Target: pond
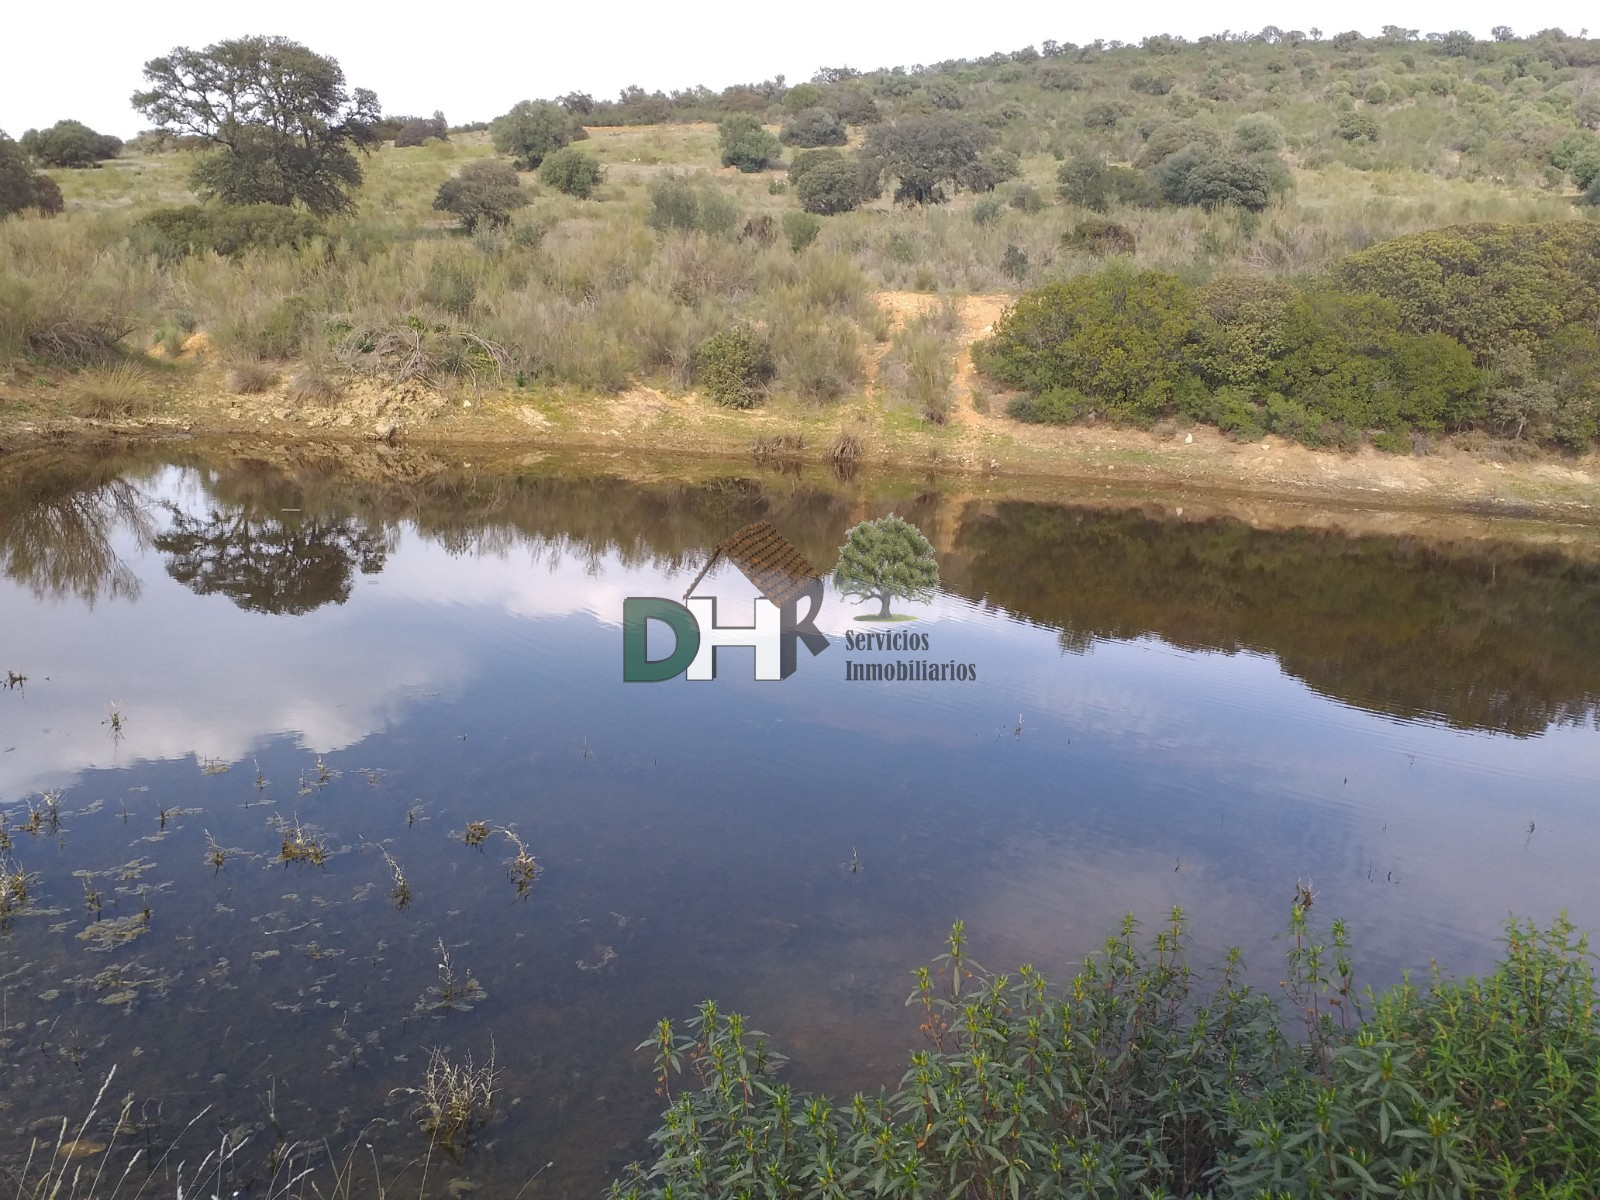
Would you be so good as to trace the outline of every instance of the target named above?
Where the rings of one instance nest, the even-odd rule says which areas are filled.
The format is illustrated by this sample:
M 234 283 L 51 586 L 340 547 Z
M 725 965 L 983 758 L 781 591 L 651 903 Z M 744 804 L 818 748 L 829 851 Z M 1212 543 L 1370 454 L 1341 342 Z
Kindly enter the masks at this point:
M 228 1187 L 260 1195 L 283 1148 L 348 1163 L 410 1194 L 592 1195 L 637 1155 L 661 1105 L 640 1041 L 708 996 L 745 1013 L 788 1054 L 795 1083 L 846 1093 L 896 1082 L 918 1033 L 903 1001 L 955 918 L 964 919 L 975 959 L 1000 969 L 1030 960 L 1060 979 L 1131 911 L 1151 925 L 1182 905 L 1202 963 L 1239 944 L 1259 983 L 1274 987 L 1295 888 L 1313 889 L 1316 919 L 1347 918 L 1361 980 L 1381 985 L 1436 961 L 1461 974 L 1488 966 L 1508 914 L 1600 928 L 1600 529 L 1408 514 L 1351 516 L 1202 497 L 905 477 L 839 479 L 815 470 L 450 457 L 384 448 L 285 450 L 236 444 L 10 456 L 0 471 L 0 861 L 25 882 L 0 931 L 0 1163 L 50 1162 L 63 1117 L 74 1162 L 117 1173 L 132 1150 L 192 1165 L 233 1137 Z M 627 597 L 681 597 L 721 539 L 765 520 L 825 575 L 854 523 L 892 512 L 934 542 L 942 581 L 931 603 L 896 604 L 914 623 L 858 625 L 860 608 L 828 588 L 816 624 L 832 643 L 780 682 L 755 680 L 752 649 L 723 649 L 715 681 L 623 682 L 622 615 Z M 499 1070 L 491 1121 L 461 1156 L 432 1152 L 412 1113 L 433 1050 Z M 918 659 L 972 665 L 967 680 L 853 680 L 846 665 Z M 748 623 L 757 590 L 720 559 L 696 592 L 718 596 L 724 623 Z M 861 629 L 913 631 L 929 644 L 915 653 L 846 645 Z

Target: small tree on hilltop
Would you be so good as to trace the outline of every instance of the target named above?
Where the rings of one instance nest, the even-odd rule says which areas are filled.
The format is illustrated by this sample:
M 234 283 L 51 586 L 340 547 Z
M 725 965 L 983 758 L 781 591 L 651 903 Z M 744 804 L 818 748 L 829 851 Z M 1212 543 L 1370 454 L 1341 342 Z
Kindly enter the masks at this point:
M 433 209 L 454 214 L 465 232 L 472 233 L 481 223 L 500 229 L 509 224 L 512 211 L 527 205 L 529 201 L 513 168 L 502 162 L 481 159 L 465 165 L 457 177 L 447 180 L 441 185 L 433 203 Z
M 524 100 L 491 122 L 489 131 L 496 150 L 511 157 L 516 164 L 528 170 L 537 169 L 548 155 L 574 141 L 587 139 L 588 134 L 575 115 L 550 102 Z
M 925 602 L 933 598 L 940 577 L 932 545 L 916 527 L 896 516 L 890 516 L 858 524 L 849 531 L 833 575 L 835 585 L 844 596 L 862 599 L 878 599 L 881 605 L 878 620 L 891 617 L 890 603 L 894 597 Z
M 722 165 L 735 167 L 743 173 L 755 173 L 766 169 L 780 158 L 782 149 L 778 139 L 763 127 L 757 118 L 749 114 L 740 113 L 727 118 L 718 125 L 720 140 Z

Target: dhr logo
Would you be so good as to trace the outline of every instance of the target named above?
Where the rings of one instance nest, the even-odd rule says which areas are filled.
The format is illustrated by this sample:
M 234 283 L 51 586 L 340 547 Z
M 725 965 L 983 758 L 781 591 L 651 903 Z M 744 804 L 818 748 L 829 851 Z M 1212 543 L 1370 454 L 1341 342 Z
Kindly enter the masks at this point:
M 796 670 L 796 640 L 801 640 L 815 657 L 831 643 L 814 625 L 823 597 L 823 580 L 809 563 L 767 522 L 759 522 L 743 528 L 717 545 L 706 565 L 684 595 L 684 603 L 657 597 L 630 597 L 624 600 L 624 680 L 630 682 L 660 682 L 686 673 L 689 680 L 710 680 L 716 678 L 716 650 L 720 647 L 754 647 L 756 680 L 784 680 Z M 724 626 L 717 622 L 717 599 L 710 597 L 690 597 L 719 556 L 732 561 L 762 594 L 754 602 L 754 626 Z M 653 620 L 670 629 L 676 641 L 671 655 L 653 661 L 647 657 L 648 624 Z M 798 616 L 801 600 L 809 601 L 804 619 Z

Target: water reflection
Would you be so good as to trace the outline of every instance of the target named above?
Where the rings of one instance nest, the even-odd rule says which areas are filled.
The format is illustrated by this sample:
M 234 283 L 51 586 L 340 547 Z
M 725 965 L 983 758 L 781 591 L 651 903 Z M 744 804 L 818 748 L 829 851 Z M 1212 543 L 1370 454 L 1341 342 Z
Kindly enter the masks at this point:
M 29 588 L 36 598 L 58 600 L 74 597 L 92 606 L 102 599 L 136 599 L 140 592 L 140 581 L 112 548 L 113 531 L 125 529 L 137 545 L 148 544 L 152 534 L 153 517 L 136 481 L 121 475 L 130 465 L 120 457 L 83 458 L 74 456 L 61 463 L 48 459 L 0 485 L 0 574 Z
M 827 480 L 698 470 L 632 482 L 608 470 L 516 462 L 494 470 L 377 449 L 234 455 L 150 450 L 117 463 L 9 462 L 0 502 L 10 584 L 0 585 L 0 666 L 29 674 L 27 689 L 0 693 L 0 802 L 17 860 L 39 877 L 40 910 L 4 936 L 0 1157 L 37 1117 L 81 1111 L 105 1069 L 180 1122 L 210 1103 L 224 1129 L 262 1124 L 261 1080 L 277 1080 L 278 1120 L 293 1138 L 363 1127 L 392 1183 L 419 1146 L 402 1102 L 430 1045 L 500 1056 L 506 1097 L 487 1144 L 428 1186 L 464 1179 L 508 1200 L 546 1160 L 545 1194 L 589 1194 L 635 1150 L 657 1104 L 634 1047 L 655 1021 L 710 995 L 747 1010 L 793 1054 L 796 1082 L 850 1090 L 897 1077 L 908 1041 L 905 972 L 931 954 L 950 919 L 965 916 L 981 960 L 1064 968 L 1128 908 L 1152 917 L 1174 902 L 1194 913 L 1200 953 L 1236 941 L 1269 973 L 1282 911 L 1297 878 L 1313 879 L 1326 912 L 1349 916 L 1369 979 L 1441 959 L 1481 966 L 1507 909 L 1600 925 L 1600 900 L 1580 885 L 1600 844 L 1596 539 L 1577 529 L 1529 542 L 1262 529 L 1224 514 L 1178 521 L 1169 502 L 994 498 L 923 479 Z M 752 520 L 769 520 L 819 568 L 831 564 L 851 523 L 895 511 L 935 541 L 946 591 L 919 611 L 940 655 L 980 664 L 977 684 L 908 688 L 846 684 L 839 647 L 779 685 L 752 683 L 747 659 L 726 660 L 715 685 L 623 685 L 617 624 L 626 595 L 679 595 L 710 545 Z M 418 1009 L 439 980 L 439 943 L 487 994 L 467 1012 Z M 26 497 L 99 515 L 67 527 L 94 551 L 52 549 Z M 511 848 L 510 827 L 544 868 L 524 899 L 506 876 Z M 322 868 L 278 861 L 285 827 L 326 846 Z M 60 826 L 23 832 L 45 788 L 62 789 Z M 753 592 L 719 570 L 715 589 L 736 612 Z M 854 611 L 830 597 L 820 625 L 840 636 Z M 411 881 L 410 904 L 391 903 L 392 865 Z

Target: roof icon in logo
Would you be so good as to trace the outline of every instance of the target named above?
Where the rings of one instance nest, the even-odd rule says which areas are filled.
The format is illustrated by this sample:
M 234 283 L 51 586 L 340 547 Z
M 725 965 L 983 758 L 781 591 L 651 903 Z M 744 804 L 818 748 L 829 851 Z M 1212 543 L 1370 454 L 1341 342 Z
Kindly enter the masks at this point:
M 720 557 L 732 561 L 765 598 L 780 609 L 819 587 L 821 576 L 798 551 L 769 523 L 761 521 L 743 527 L 717 544 L 704 566 L 683 596 L 686 601 Z

